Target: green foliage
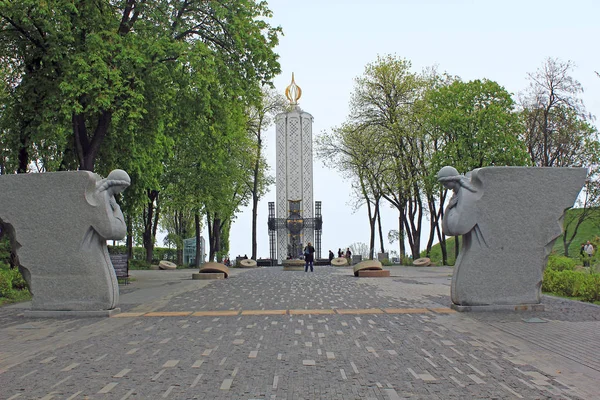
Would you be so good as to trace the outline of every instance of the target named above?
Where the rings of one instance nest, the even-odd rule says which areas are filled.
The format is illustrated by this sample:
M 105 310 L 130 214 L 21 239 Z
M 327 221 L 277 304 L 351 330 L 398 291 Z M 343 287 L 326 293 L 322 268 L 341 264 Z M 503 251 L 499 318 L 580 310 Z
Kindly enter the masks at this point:
M 17 268 L 11 270 L 7 264 L 0 262 L 0 303 L 27 300 L 30 298 L 28 287 L 26 282 Z
M 443 265 L 443 260 L 440 243 L 436 243 L 438 244 L 433 245 L 429 256 L 426 253 L 426 251 L 421 252 L 420 257 L 430 257 L 431 262 L 437 265 Z M 448 262 L 446 263 L 450 266 L 454 266 L 456 258 L 455 251 L 455 244 L 454 246 L 455 238 L 453 237 L 446 237 L 446 246 Z
M 12 278 L 11 274 L 8 273 L 7 270 L 0 270 L 0 297 L 10 297 L 13 295 Z
M 544 274 L 542 290 L 568 297 L 577 296 L 579 293 L 579 287 L 581 282 L 586 274 L 584 272 L 569 270 L 563 270 L 559 271 L 550 269 L 547 269 Z
M 145 259 L 132 259 L 130 260 L 129 261 L 129 269 L 132 270 L 145 270 L 150 269 L 151 265 L 146 262 Z
M 453 165 L 459 172 L 464 173 L 480 167 L 496 165 L 528 165 L 529 157 L 525 147 L 518 136 L 522 129 L 518 114 L 513 112 L 514 104 L 510 94 L 496 82 L 484 79 L 465 82 L 458 80 L 427 93 L 426 102 L 428 111 L 426 119 L 435 140 L 439 142 L 440 147 L 433 157 L 432 163 L 436 166 L 431 170 L 434 175 L 444 165 Z
M 28 289 L 28 285 L 27 283 L 20 272 L 18 268 L 13 268 L 15 269 L 9 270 L 11 275 L 12 281 L 12 288 L 17 290 L 21 290 Z
M 600 244 L 600 238 L 597 237 L 600 230 L 600 208 L 595 207 L 593 208 L 575 208 L 568 210 L 565 215 L 563 225 L 566 232 L 567 238 L 570 242 L 568 245 L 568 256 L 574 258 L 579 258 L 581 244 L 590 240 L 596 250 Z M 561 234 L 554 243 L 552 251 L 561 255 L 565 254 L 564 234 Z M 573 235 L 575 225 L 580 218 L 583 219 L 577 229 L 575 235 Z M 598 252 L 596 251 L 593 258 L 596 259 Z
M 549 256 L 547 265 L 546 270 L 559 271 L 564 271 L 566 270 L 573 271 L 577 263 L 574 259 L 556 254 L 552 252 Z
M 591 273 L 585 275 L 579 283 L 578 294 L 583 301 L 592 302 L 600 301 L 600 274 L 596 273 Z
M 382 266 L 389 266 L 393 265 L 391 261 L 387 258 L 386 258 L 382 260 L 381 259 Z

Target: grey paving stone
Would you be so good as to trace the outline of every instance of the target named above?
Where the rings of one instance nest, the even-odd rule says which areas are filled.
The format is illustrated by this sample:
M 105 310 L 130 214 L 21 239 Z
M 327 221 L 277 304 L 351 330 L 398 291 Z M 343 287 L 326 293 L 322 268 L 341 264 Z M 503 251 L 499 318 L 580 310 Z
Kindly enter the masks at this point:
M 19 394 L 19 398 L 42 398 L 50 395 L 58 398 L 163 399 L 388 399 L 392 398 L 445 399 L 483 398 L 570 399 L 594 398 L 586 394 L 598 382 L 548 369 L 547 349 L 536 347 L 525 354 L 523 349 L 532 346 L 531 335 L 541 336 L 540 332 L 530 330 L 557 326 L 559 318 L 544 324 L 527 324 L 511 315 L 477 316 L 460 314 L 272 315 L 246 315 L 211 317 L 139 317 L 96 320 L 25 320 L 13 309 L 0 308 L 0 317 L 9 322 L 0 328 L 0 400 Z M 233 274 L 228 280 L 197 285 L 181 282 L 173 284 L 173 291 L 155 299 L 148 295 L 146 303 L 133 304 L 130 310 L 159 311 L 270 310 L 352 308 L 411 308 L 448 306 L 438 290 L 445 277 L 428 272 L 418 288 L 411 282 L 421 279 L 412 275 L 409 284 L 396 277 L 384 283 L 367 283 L 334 269 L 320 267 L 312 274 L 284 272 L 276 268 L 261 268 Z M 599 327 L 591 318 L 592 312 L 588 311 L 587 323 L 549 333 L 549 347 L 559 347 L 564 341 L 563 333 L 588 335 Z M 577 365 L 589 372 L 596 366 Z M 429 296 L 425 288 L 438 288 Z M 417 289 L 426 295 L 413 295 Z M 303 365 L 309 359 L 315 365 Z

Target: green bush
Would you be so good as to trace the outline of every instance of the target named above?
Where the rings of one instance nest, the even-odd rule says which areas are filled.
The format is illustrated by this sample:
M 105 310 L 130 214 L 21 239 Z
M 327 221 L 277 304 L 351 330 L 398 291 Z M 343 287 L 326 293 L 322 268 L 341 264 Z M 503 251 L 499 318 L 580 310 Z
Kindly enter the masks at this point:
M 594 273 L 589 274 L 584 274 L 584 277 L 581 281 L 578 290 L 578 294 L 583 301 L 592 302 L 596 301 L 600 301 L 600 274 Z
M 390 266 L 392 265 L 391 261 L 387 258 L 386 258 L 382 260 L 381 259 L 382 266 Z
M 149 269 L 151 265 L 149 264 L 144 260 L 134 259 L 130 259 L 129 262 L 129 269 L 134 270 L 138 270 Z
M 9 271 L 5 270 L 0 270 L 0 297 L 11 297 L 13 293 L 12 280 L 12 275 Z
M 14 289 L 21 290 L 28 289 L 28 285 L 26 281 L 23 277 L 18 268 L 14 268 L 14 269 L 8 271 L 11 275 L 12 279 L 12 288 Z
M 568 270 L 573 271 L 577 263 L 575 260 L 568 257 L 563 256 L 552 253 L 548 259 L 547 270 L 549 269 L 555 271 L 563 271 Z
M 543 291 L 554 293 L 563 296 L 571 297 L 578 296 L 580 287 L 583 281 L 588 274 L 584 272 L 567 270 L 559 271 L 548 269 L 544 273 L 542 288 Z

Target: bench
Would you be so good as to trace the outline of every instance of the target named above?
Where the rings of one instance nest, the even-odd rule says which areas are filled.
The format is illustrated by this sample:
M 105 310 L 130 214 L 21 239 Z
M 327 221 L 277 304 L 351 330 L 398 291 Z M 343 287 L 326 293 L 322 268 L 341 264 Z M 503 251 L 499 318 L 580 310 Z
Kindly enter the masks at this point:
M 116 277 L 124 279 L 126 285 L 128 282 L 129 275 L 128 272 L 128 258 L 127 254 L 113 254 L 115 255 L 110 255 L 110 259 L 112 264 L 115 271 Z

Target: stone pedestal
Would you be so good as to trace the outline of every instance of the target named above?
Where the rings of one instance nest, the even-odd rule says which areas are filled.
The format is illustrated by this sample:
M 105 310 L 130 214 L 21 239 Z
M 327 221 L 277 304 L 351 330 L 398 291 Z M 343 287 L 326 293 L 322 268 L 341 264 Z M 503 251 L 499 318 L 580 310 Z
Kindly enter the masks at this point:
M 390 277 L 390 271 L 388 270 L 360 270 L 362 271 L 358 271 L 358 277 Z
M 205 272 L 203 273 L 195 273 L 192 275 L 192 279 L 195 280 L 206 280 L 221 279 L 225 279 L 226 277 L 224 273 L 218 272 Z
M 292 259 L 290 260 L 283 260 L 282 265 L 283 263 L 283 270 L 286 271 L 304 271 L 305 267 L 305 262 L 302 260 L 296 259 Z

